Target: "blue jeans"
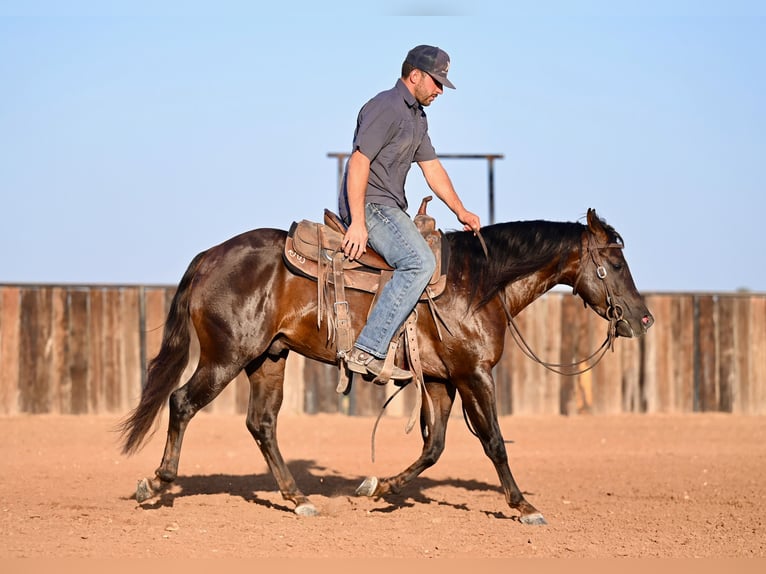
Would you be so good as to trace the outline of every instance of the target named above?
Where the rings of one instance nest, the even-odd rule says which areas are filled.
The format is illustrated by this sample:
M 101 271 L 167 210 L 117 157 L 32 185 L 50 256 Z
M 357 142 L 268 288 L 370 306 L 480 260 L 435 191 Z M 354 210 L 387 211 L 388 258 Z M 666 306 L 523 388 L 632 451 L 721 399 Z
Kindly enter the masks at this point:
M 371 203 L 367 203 L 365 209 L 369 245 L 382 256 L 394 270 L 393 276 L 383 287 L 362 331 L 357 339 L 355 346 L 379 358 L 386 357 L 389 344 L 414 308 L 435 270 L 435 260 L 432 251 L 407 213 L 398 208 Z

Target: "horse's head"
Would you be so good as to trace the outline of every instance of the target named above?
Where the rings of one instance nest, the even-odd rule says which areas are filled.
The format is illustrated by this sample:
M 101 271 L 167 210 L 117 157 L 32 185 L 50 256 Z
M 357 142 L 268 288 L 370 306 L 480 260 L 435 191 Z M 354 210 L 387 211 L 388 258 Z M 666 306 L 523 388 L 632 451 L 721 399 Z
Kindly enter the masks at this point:
M 643 335 L 654 322 L 653 318 L 636 287 L 623 253 L 623 240 L 614 229 L 599 218 L 593 209 L 589 209 L 587 215 L 587 228 L 583 235 L 580 262 L 573 290 L 589 306 L 601 316 L 614 323 L 616 334 L 623 337 L 635 337 Z

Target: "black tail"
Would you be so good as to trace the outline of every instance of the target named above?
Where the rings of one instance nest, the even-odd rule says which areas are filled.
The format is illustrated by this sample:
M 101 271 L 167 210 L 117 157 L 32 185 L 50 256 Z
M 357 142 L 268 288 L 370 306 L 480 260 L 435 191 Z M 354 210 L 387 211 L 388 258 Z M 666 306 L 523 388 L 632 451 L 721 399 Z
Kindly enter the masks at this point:
M 172 392 L 177 386 L 188 361 L 190 340 L 189 317 L 190 285 L 205 251 L 195 257 L 189 265 L 180 282 L 172 301 L 164 329 L 161 349 L 155 358 L 149 363 L 147 380 L 138 405 L 125 420 L 117 427 L 123 438 L 123 454 L 133 454 L 141 448 L 155 419 Z

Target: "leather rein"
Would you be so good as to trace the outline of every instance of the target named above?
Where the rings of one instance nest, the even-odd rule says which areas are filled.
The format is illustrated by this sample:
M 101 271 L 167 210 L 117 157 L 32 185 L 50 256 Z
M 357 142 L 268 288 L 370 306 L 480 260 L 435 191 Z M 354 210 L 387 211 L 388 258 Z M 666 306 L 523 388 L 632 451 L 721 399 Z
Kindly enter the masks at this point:
M 593 245 L 592 234 L 588 231 L 588 244 L 586 252 L 594 264 L 597 276 L 603 286 L 606 305 L 606 315 L 608 322 L 606 338 L 599 348 L 585 358 L 571 363 L 554 363 L 544 361 L 537 356 L 523 336 L 509 309 L 503 290 L 499 291 L 498 296 L 506 316 L 508 328 L 515 342 L 526 356 L 550 371 L 566 376 L 576 376 L 584 373 L 594 368 L 603 357 L 608 349 L 614 350 L 614 341 L 616 337 L 616 328 L 618 323 L 623 320 L 623 310 L 619 305 L 615 304 L 609 284 L 606 280 L 607 271 L 601 260 L 600 250 L 605 249 L 623 248 L 622 243 L 612 243 L 602 246 Z M 579 266 L 573 289 L 573 295 L 577 295 L 577 289 L 583 274 L 585 254 L 581 253 Z M 489 259 L 488 249 L 480 231 L 476 231 L 486 258 Z M 577 368 L 585 362 L 586 366 Z

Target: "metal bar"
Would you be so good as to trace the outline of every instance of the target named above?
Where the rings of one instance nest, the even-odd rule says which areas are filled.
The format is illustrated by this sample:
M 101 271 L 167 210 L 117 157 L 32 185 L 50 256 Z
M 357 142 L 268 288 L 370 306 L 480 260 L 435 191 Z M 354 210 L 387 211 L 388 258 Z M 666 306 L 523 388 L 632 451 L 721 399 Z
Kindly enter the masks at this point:
M 489 214 L 489 224 L 495 223 L 495 208 L 494 185 L 494 160 L 504 158 L 504 154 L 436 154 L 439 159 L 485 159 L 488 163 L 488 192 Z M 344 169 L 344 163 L 350 154 L 342 152 L 329 152 L 326 156 L 337 159 L 337 190 L 340 191 Z

